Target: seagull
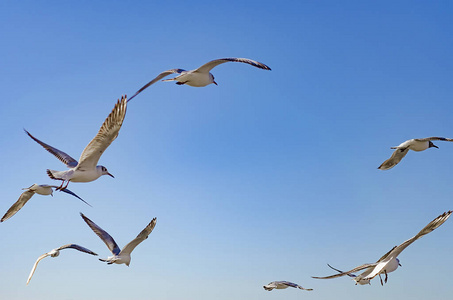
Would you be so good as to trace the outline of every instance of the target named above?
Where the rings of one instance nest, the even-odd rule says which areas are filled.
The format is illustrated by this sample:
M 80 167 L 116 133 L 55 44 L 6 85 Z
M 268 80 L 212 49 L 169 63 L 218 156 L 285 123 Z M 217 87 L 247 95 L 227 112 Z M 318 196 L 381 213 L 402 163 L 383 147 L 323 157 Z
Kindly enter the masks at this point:
M 378 169 L 382 170 L 386 170 L 390 169 L 399 163 L 405 156 L 409 150 L 417 151 L 417 152 L 425 150 L 432 147 L 439 148 L 431 142 L 433 141 L 438 140 L 452 142 L 453 139 L 441 137 L 429 137 L 427 138 L 415 139 L 411 139 L 406 141 L 395 147 L 391 147 L 391 149 L 397 149 L 393 153 L 391 157 L 381 164 Z
M 205 64 L 194 70 L 187 71 L 183 69 L 173 69 L 165 71 L 161 73 L 155 78 L 144 86 L 133 95 L 129 100 L 130 101 L 137 95 L 145 89 L 163 78 L 171 74 L 180 74 L 172 79 L 162 80 L 165 81 L 176 81 L 176 84 L 181 85 L 185 84 L 194 87 L 203 87 L 208 85 L 212 83 L 217 84 L 214 79 L 214 77 L 209 71 L 218 65 L 228 62 L 237 62 L 246 63 L 258 68 L 267 70 L 271 70 L 268 66 L 264 64 L 250 59 L 244 58 L 222 58 L 220 59 L 213 60 Z
M 0 221 L 3 222 L 7 220 L 17 213 L 31 198 L 35 193 L 42 195 L 49 195 L 53 196 L 53 188 L 57 189 L 59 186 L 48 185 L 44 184 L 42 185 L 34 184 L 28 188 L 23 188 L 24 191 L 19 198 L 9 209 Z M 82 201 L 88 205 L 91 206 L 91 205 L 78 196 L 76 194 L 65 188 L 66 189 L 61 189 L 61 191 L 69 194 L 74 196 Z
M 117 137 L 125 117 L 127 104 L 126 96 L 123 96 L 116 104 L 112 111 L 106 119 L 97 134 L 85 148 L 82 153 L 78 162 L 73 158 L 64 152 L 57 149 L 43 142 L 31 135 L 28 131 L 24 129 L 29 136 L 49 152 L 54 155 L 70 169 L 63 171 L 47 170 L 48 176 L 52 179 L 61 180 L 63 184 L 57 189 L 62 189 L 65 181 L 67 182 L 65 189 L 70 181 L 75 182 L 91 182 L 103 175 L 108 175 L 114 178 L 114 176 L 108 172 L 106 167 L 97 164 L 102 154 L 107 148 Z
M 297 284 L 291 282 L 285 281 L 275 281 L 263 286 L 263 288 L 268 291 L 272 291 L 274 289 L 285 289 L 289 287 L 298 288 L 302 290 L 311 291 L 314 289 L 307 289 Z
M 123 263 L 129 266 L 131 258 L 131 253 L 135 248 L 137 246 L 146 239 L 153 230 L 156 224 L 157 219 L 153 218 L 151 222 L 137 235 L 137 237 L 130 242 L 121 250 L 116 243 L 112 237 L 105 231 L 84 215 L 81 212 L 81 216 L 88 225 L 103 241 L 107 246 L 112 253 L 114 255 L 105 259 L 98 259 L 101 261 L 106 262 L 109 264 L 114 264 L 112 263 L 121 264 Z
M 88 249 L 83 247 L 76 244 L 68 244 L 52 250 L 51 251 L 44 254 L 39 257 L 34 264 L 27 281 L 27 285 L 28 285 L 36 269 L 39 262 L 43 259 L 48 256 L 55 257 L 59 256 L 61 250 L 65 249 L 70 248 L 93 255 L 97 256 L 98 254 Z
M 415 241 L 439 227 L 450 217 L 452 211 L 449 211 L 442 214 L 436 218 L 427 225 L 418 233 L 413 237 L 407 240 L 398 246 L 396 246 L 384 255 L 375 263 L 364 264 L 346 272 L 337 271 L 342 273 L 324 277 L 312 277 L 319 279 L 330 279 L 340 277 L 346 275 L 351 276 L 356 283 L 361 285 L 366 284 L 375 277 L 381 274 L 385 274 L 385 282 L 387 282 L 387 274 L 396 270 L 400 266 L 399 260 L 397 257 L 403 250 Z M 364 272 L 357 276 L 350 274 L 361 270 L 365 270 Z M 383 285 L 382 278 L 381 280 L 381 285 Z

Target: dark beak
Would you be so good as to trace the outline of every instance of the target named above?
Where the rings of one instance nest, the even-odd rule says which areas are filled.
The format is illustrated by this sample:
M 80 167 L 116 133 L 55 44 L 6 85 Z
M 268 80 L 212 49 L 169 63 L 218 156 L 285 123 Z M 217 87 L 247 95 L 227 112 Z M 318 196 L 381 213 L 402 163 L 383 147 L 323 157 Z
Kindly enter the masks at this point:
M 113 178 L 115 178 L 112 174 L 108 173 L 107 174 Z
M 219 85 L 214 81 L 212 82 L 216 85 Z
M 439 148 L 439 147 L 433 144 L 433 147 L 438 148 Z

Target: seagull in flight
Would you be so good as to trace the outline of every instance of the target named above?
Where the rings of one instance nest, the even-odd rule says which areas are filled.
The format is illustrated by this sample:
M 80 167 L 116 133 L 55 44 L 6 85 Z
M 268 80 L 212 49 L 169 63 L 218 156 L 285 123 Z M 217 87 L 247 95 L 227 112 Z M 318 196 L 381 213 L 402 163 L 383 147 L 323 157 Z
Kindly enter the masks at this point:
M 97 256 L 98 254 L 88 249 L 83 247 L 76 244 L 68 244 L 52 250 L 51 251 L 44 254 L 39 257 L 34 264 L 32 269 L 27 280 L 27 285 L 28 285 L 37 267 L 39 262 L 46 257 L 51 256 L 51 257 L 55 257 L 59 256 L 61 250 L 65 249 L 70 248 L 93 255 Z
M 272 291 L 274 289 L 285 289 L 289 287 L 298 288 L 302 290 L 311 291 L 314 289 L 310 289 L 304 288 L 298 284 L 286 281 L 275 281 L 263 286 L 263 288 L 268 291 Z
M 98 259 L 101 261 L 106 262 L 109 264 L 114 264 L 112 263 L 121 264 L 123 263 L 129 266 L 131 258 L 131 253 L 135 248 L 137 246 L 146 239 L 153 230 L 156 224 L 157 220 L 156 218 L 153 218 L 151 222 L 137 235 L 137 237 L 130 242 L 121 250 L 118 246 L 113 238 L 105 231 L 84 215 L 81 212 L 81 216 L 88 225 L 101 239 L 106 245 L 112 253 L 114 255 L 105 259 Z
M 396 270 L 400 266 L 398 256 L 403 250 L 415 241 L 439 227 L 449 218 L 453 211 L 449 211 L 442 214 L 436 218 L 427 225 L 418 233 L 413 237 L 407 240 L 401 244 L 393 248 L 385 254 L 375 263 L 364 264 L 346 272 L 342 272 L 338 270 L 341 273 L 324 277 L 312 277 L 319 279 L 331 279 L 347 275 L 354 278 L 352 279 L 358 284 L 368 284 L 370 280 L 371 280 L 378 275 L 383 274 L 385 275 L 385 281 L 386 283 L 388 278 L 387 274 Z M 356 276 L 351 273 L 365 270 L 364 272 Z M 382 278 L 380 283 L 383 285 Z
M 386 170 L 390 169 L 399 163 L 405 156 L 409 150 L 417 151 L 417 152 L 426 150 L 433 147 L 438 148 L 432 141 L 440 140 L 441 141 L 448 141 L 452 143 L 453 139 L 441 137 L 430 137 L 426 138 L 416 139 L 411 139 L 406 141 L 395 147 L 391 147 L 391 149 L 395 149 L 391 157 L 382 163 L 378 168 L 378 169 L 382 170 Z
M 35 193 L 42 195 L 49 195 L 53 196 L 53 188 L 57 189 L 59 186 L 48 185 L 44 184 L 42 185 L 34 184 L 28 188 L 23 188 L 24 191 L 19 198 L 9 209 L 2 218 L 0 222 L 3 222 L 7 220 L 17 213 L 31 198 Z M 88 205 L 91 206 L 91 205 L 71 191 L 65 188 L 64 189 L 60 189 L 60 191 L 67 193 L 79 199 Z
M 212 83 L 217 84 L 214 79 L 214 77 L 210 72 L 210 70 L 219 65 L 228 62 L 237 62 L 246 63 L 258 68 L 266 70 L 271 70 L 268 66 L 264 64 L 250 59 L 244 58 L 224 58 L 220 59 L 213 60 L 203 65 L 198 68 L 193 70 L 187 71 L 183 69 L 173 69 L 165 71 L 161 73 L 155 78 L 144 86 L 133 95 L 129 100 L 130 101 L 137 95 L 145 89 L 151 85 L 155 83 L 165 77 L 172 74 L 180 74 L 172 79 L 162 80 L 165 81 L 176 81 L 176 84 L 181 85 L 188 85 L 194 87 L 203 87 L 208 85 Z
M 62 184 L 56 189 L 63 189 L 67 187 L 70 181 L 75 182 L 91 182 L 103 175 L 108 175 L 114 178 L 108 171 L 106 167 L 97 164 L 102 154 L 107 148 L 116 138 L 122 125 L 126 113 L 127 103 L 126 96 L 123 96 L 116 104 L 112 111 L 106 119 L 97 134 L 85 148 L 82 153 L 78 162 L 73 158 L 64 152 L 57 149 L 37 139 L 24 129 L 28 135 L 50 153 L 54 155 L 70 169 L 63 171 L 47 170 L 48 176 L 52 179 L 61 180 Z M 65 181 L 67 182 L 65 187 L 63 188 Z

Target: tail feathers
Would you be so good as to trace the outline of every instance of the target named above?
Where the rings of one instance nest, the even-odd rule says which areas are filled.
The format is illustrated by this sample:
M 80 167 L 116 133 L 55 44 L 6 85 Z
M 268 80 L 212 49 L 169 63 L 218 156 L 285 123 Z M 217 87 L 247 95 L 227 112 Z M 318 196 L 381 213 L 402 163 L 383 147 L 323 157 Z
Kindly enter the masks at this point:
M 53 174 L 53 172 L 56 172 L 53 170 L 47 169 L 47 171 L 46 171 L 48 176 L 52 179 L 56 180 L 60 180 L 62 179 L 56 178 Z

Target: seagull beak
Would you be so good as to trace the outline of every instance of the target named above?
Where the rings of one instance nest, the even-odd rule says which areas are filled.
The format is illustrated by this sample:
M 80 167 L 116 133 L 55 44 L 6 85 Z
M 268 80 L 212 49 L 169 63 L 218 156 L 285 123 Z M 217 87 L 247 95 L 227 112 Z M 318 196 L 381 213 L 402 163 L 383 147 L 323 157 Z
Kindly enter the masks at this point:
M 112 174 L 108 173 L 106 174 L 110 176 L 113 178 L 115 178 Z
M 214 81 L 212 82 L 216 85 L 219 85 Z
M 399 262 L 398 265 L 402 267 L 402 266 Z

